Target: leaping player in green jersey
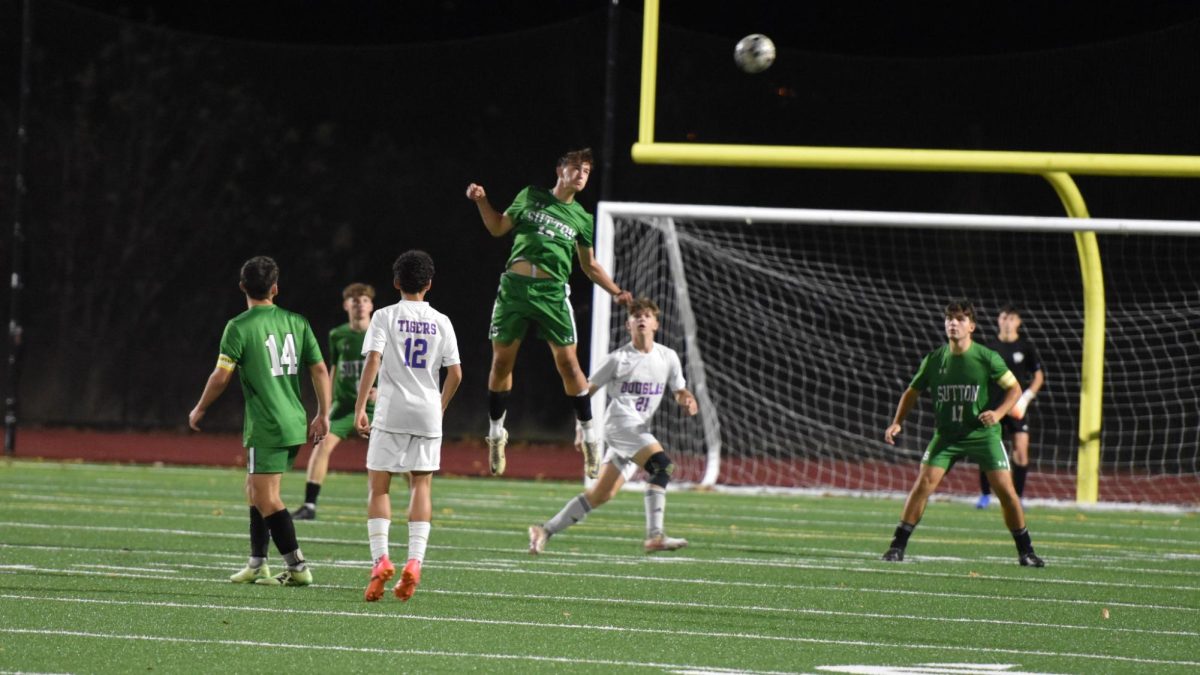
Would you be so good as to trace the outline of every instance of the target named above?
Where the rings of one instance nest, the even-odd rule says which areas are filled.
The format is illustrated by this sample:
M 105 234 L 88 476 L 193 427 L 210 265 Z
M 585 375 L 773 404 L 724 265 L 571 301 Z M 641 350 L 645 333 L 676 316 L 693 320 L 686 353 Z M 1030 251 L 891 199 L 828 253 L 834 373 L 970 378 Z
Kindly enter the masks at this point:
M 522 190 L 503 214 L 491 206 L 483 186 L 471 182 L 465 195 L 477 205 L 484 226 L 496 238 L 514 232 L 513 247 L 500 281 L 488 333 L 493 345 L 493 358 L 489 375 L 489 431 L 487 439 L 491 472 L 495 475 L 503 474 L 508 433 L 504 426 L 508 398 L 513 385 L 512 374 L 519 348 L 530 322 L 538 325 L 538 337 L 548 342 L 566 395 L 570 398 L 583 432 L 582 445 L 586 476 L 596 478 L 600 464 L 597 430 L 593 428 L 587 378 L 581 370 L 576 352 L 577 337 L 568 284 L 573 251 L 585 275 L 611 295 L 620 305 L 629 305 L 633 295 L 617 286 L 593 255 L 593 218 L 575 198 L 586 186 L 593 165 L 591 149 L 569 151 L 558 160 L 556 185 L 550 190 L 531 185 Z
M 375 290 L 370 284 L 352 283 L 343 290 L 343 309 L 347 312 L 348 322 L 336 327 L 330 331 L 328 340 L 329 352 L 328 356 L 333 382 L 333 398 L 329 432 L 313 449 L 307 467 L 305 497 L 303 505 L 291 513 L 294 520 L 311 520 L 316 518 L 316 505 L 332 453 L 341 441 L 356 434 L 354 409 L 359 383 L 365 360 L 361 353 L 363 343 L 372 315 Z M 372 397 L 367 404 L 368 417 L 373 416 L 375 388 L 372 388 Z
M 1013 484 L 1007 455 L 1002 441 L 999 423 L 1021 397 L 1021 387 L 998 353 L 972 341 L 972 334 L 976 327 L 973 305 L 965 300 L 955 300 L 946 305 L 944 327 L 949 342 L 926 355 L 908 388 L 901 397 L 892 424 L 885 430 L 884 441 L 894 445 L 902 424 L 924 390 L 932 392 L 935 418 L 935 432 L 922 458 L 918 477 L 909 494 L 889 549 L 883 556 L 884 561 L 902 561 L 909 537 L 922 517 L 927 501 L 946 473 L 959 459 L 970 457 L 985 471 L 1002 508 L 1004 520 L 1014 539 L 1021 566 L 1044 567 L 1044 562 L 1034 552 L 1021 505 Z M 1004 398 L 994 408 L 989 398 L 989 385 L 996 382 L 1005 392 Z
M 246 493 L 249 501 L 251 554 L 247 566 L 229 578 L 235 583 L 254 583 L 266 585 L 305 586 L 313 579 L 299 547 L 292 518 L 280 497 L 280 475 L 289 468 L 309 433 L 318 443 L 329 431 L 330 388 L 328 372 L 308 320 L 301 316 L 278 307 L 273 301 L 278 292 L 279 269 L 273 258 L 258 256 L 246 261 L 241 270 L 240 288 L 245 293 L 248 309 L 228 322 L 222 336 L 218 361 L 196 406 L 189 415 L 189 426 L 196 431 L 207 410 L 222 395 L 237 368 L 245 399 L 243 444 L 247 451 Z M 306 426 L 306 414 L 300 399 L 300 367 L 308 369 L 318 401 L 318 414 Z M 266 563 L 268 539 L 273 540 L 288 568 L 273 578 Z

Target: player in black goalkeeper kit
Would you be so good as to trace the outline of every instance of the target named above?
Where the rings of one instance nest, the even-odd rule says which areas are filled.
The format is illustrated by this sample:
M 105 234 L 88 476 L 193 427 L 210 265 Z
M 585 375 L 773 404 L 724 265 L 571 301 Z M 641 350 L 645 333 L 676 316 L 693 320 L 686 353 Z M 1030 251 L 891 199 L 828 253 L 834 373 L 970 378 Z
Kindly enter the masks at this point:
M 990 346 L 999 353 L 1023 389 L 1022 395 L 1008 415 L 1001 422 L 1003 435 L 1012 438 L 1012 478 L 1018 497 L 1023 497 L 1029 461 L 1030 418 L 1027 410 L 1045 383 L 1045 373 L 1039 354 L 1032 342 L 1021 334 L 1022 319 L 1019 310 L 1012 304 L 1002 307 L 998 317 L 998 340 Z M 985 472 L 980 471 L 981 494 L 975 508 L 985 509 L 990 503 L 991 487 Z

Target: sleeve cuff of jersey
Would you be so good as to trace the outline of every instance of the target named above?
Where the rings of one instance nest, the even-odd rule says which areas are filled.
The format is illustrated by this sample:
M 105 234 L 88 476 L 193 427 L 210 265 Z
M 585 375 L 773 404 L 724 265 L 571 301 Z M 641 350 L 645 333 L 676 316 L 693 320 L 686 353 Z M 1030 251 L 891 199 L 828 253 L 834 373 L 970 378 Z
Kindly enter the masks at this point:
M 1015 377 L 1010 371 L 1006 371 L 998 380 L 998 384 L 1003 388 L 1010 388 L 1018 382 Z
M 229 371 L 234 371 L 236 368 L 236 362 L 229 356 L 222 354 L 218 356 L 217 366 L 218 368 Z

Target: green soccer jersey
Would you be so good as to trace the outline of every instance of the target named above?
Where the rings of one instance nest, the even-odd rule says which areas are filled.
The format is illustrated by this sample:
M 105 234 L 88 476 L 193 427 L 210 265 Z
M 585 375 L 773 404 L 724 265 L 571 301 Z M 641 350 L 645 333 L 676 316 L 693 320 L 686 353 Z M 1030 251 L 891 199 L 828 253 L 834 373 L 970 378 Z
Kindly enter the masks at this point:
M 353 412 L 357 399 L 359 382 L 365 361 L 362 351 L 362 347 L 366 333 L 353 330 L 350 324 L 346 323 L 331 330 L 329 336 L 329 356 L 334 380 L 333 387 L 333 401 L 331 417 L 336 417 Z M 368 402 L 367 409 L 369 414 L 373 409 L 374 404 Z
M 911 389 L 931 392 L 933 399 L 936 435 L 943 440 L 984 438 L 1001 435 L 1000 425 L 985 427 L 977 416 L 994 406 L 989 393 L 989 383 L 994 381 L 1006 389 L 1016 381 L 998 353 L 973 341 L 964 354 L 952 354 L 948 343 L 931 352 L 925 357 L 910 384 Z
M 514 241 L 512 251 L 506 266 L 518 260 L 525 260 L 548 273 L 553 279 L 566 283 L 570 275 L 576 241 L 587 247 L 593 247 L 593 218 L 578 202 L 566 203 L 559 201 L 551 191 L 533 185 L 522 190 L 505 211 L 514 224 Z
M 281 448 L 304 444 L 307 436 L 306 413 L 300 399 L 300 378 L 309 366 L 322 361 L 320 349 L 309 323 L 304 317 L 271 304 L 254 306 L 228 322 L 221 340 L 219 366 L 231 370 L 238 369 L 245 400 L 244 433 L 244 447 Z

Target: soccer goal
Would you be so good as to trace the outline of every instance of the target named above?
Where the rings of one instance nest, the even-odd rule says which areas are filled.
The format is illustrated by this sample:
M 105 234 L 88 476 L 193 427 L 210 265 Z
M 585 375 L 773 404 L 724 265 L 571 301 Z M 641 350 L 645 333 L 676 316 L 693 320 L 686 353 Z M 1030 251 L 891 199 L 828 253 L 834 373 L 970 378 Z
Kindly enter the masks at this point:
M 881 440 L 897 402 L 924 354 L 945 341 L 941 311 L 950 297 L 971 298 L 978 311 L 977 341 L 994 341 L 998 309 L 1008 302 L 1023 308 L 1024 334 L 1039 350 L 1048 382 L 1029 412 L 1031 461 L 1026 498 L 1074 499 L 1076 481 L 1084 310 L 1080 268 L 1073 231 L 1081 229 L 1098 232 L 1107 304 L 1099 499 L 1110 502 L 1194 503 L 1200 491 L 1200 270 L 1200 223 L 1180 222 L 779 209 L 604 202 L 598 209 L 596 251 L 621 287 L 654 299 L 663 310 L 659 341 L 679 351 L 702 412 L 688 419 L 666 400 L 653 421 L 654 431 L 677 462 L 676 479 L 707 485 L 907 492 L 933 427 L 929 401 L 924 397 L 895 447 Z M 623 311 L 599 290 L 593 302 L 591 363 L 627 340 Z M 950 471 L 941 490 L 966 494 L 978 492 L 977 467 L 965 464 Z

